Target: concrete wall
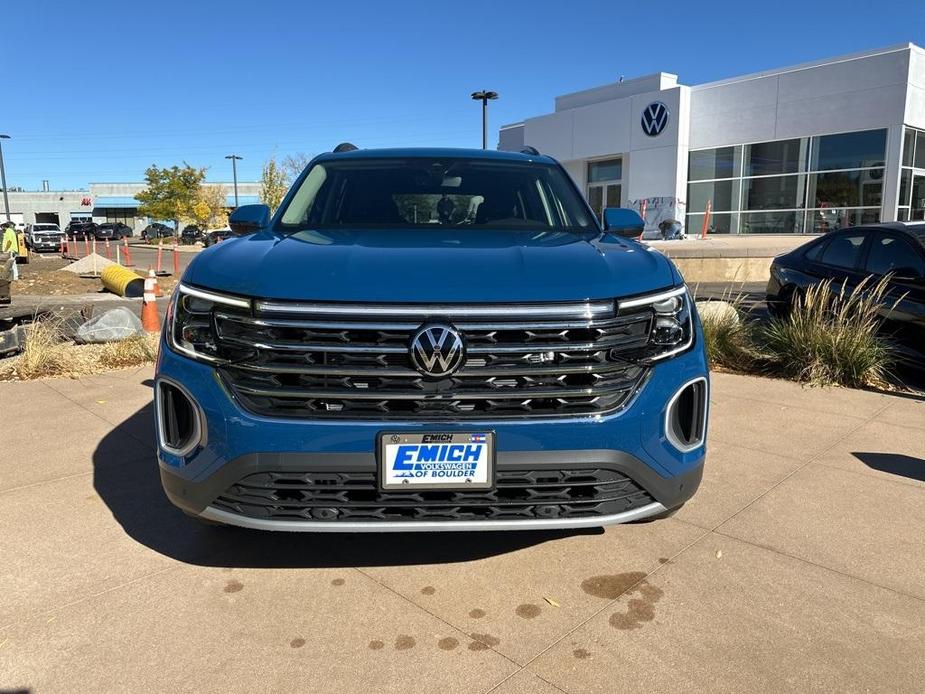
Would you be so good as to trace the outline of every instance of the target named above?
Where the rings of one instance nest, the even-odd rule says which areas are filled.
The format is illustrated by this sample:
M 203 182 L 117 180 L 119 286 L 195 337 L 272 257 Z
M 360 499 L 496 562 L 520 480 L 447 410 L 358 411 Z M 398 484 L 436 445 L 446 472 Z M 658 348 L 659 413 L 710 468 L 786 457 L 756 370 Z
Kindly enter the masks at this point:
M 90 197 L 90 192 L 83 191 L 18 192 L 10 191 L 8 194 L 11 213 L 22 213 L 24 224 L 36 223 L 36 213 L 52 213 L 58 216 L 57 222 L 62 229 L 71 220 L 71 213 L 92 214 L 92 206 L 83 206 L 81 203 L 84 198 Z M 0 211 L 0 218 L 5 219 L 4 214 Z M 0 196 L 0 205 L 2 205 L 2 196 Z

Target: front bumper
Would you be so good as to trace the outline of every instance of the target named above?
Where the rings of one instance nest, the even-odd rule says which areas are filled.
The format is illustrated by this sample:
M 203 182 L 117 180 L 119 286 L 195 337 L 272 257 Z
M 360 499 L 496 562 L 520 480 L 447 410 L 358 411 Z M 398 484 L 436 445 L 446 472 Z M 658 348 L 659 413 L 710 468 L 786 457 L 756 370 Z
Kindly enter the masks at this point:
M 668 403 L 684 384 L 708 376 L 699 325 L 694 349 L 655 366 L 630 405 L 614 415 L 587 417 L 454 422 L 301 420 L 283 420 L 257 416 L 239 407 L 213 368 L 174 353 L 163 343 L 156 380 L 180 384 L 201 410 L 202 442 L 187 455 L 178 458 L 159 445 L 159 464 L 163 486 L 170 501 L 188 513 L 219 522 L 251 528 L 286 531 L 340 531 L 499 530 L 591 527 L 642 519 L 679 507 L 696 492 L 703 472 L 705 444 L 684 452 L 670 442 L 664 430 Z M 484 429 L 496 432 L 496 471 L 502 472 L 600 469 L 625 476 L 641 491 L 622 507 L 608 506 L 613 512 L 587 516 L 434 520 L 428 518 L 368 520 L 259 517 L 235 511 L 225 496 L 230 489 L 247 476 L 263 473 L 341 472 L 374 475 L 377 469 L 375 446 L 377 434 L 381 431 L 470 431 Z

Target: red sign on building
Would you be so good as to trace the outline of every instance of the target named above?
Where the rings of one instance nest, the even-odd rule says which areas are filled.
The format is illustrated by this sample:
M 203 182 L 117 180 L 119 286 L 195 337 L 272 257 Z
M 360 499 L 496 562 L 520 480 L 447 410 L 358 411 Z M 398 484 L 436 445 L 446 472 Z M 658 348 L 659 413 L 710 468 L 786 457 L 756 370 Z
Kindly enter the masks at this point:
M 93 207 L 92 206 L 92 199 L 89 197 L 83 197 L 81 201 L 81 206 Z

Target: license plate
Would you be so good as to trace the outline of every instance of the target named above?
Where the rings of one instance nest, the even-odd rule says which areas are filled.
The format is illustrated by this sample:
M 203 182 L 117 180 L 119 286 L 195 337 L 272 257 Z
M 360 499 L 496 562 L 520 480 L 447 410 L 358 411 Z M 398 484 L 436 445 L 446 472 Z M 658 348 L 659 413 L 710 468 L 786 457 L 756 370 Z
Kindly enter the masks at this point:
M 443 433 L 439 432 L 422 433 L 382 433 L 379 437 L 380 486 L 384 489 L 403 489 L 418 488 L 441 489 L 486 489 L 494 486 L 494 432 Z

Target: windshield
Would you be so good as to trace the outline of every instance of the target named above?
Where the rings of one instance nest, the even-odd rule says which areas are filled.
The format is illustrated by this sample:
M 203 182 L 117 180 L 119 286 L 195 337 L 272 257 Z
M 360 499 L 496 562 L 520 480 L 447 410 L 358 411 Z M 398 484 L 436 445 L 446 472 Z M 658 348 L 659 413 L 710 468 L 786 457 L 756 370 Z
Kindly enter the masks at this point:
M 37 224 L 32 228 L 36 231 L 59 231 L 59 227 L 54 224 Z
M 302 181 L 281 219 L 283 227 L 331 228 L 432 226 L 485 227 L 531 230 L 552 229 L 596 230 L 595 221 L 562 170 L 555 166 L 535 163 L 454 158 L 445 159 L 411 158 L 407 159 L 358 159 L 318 162 Z

